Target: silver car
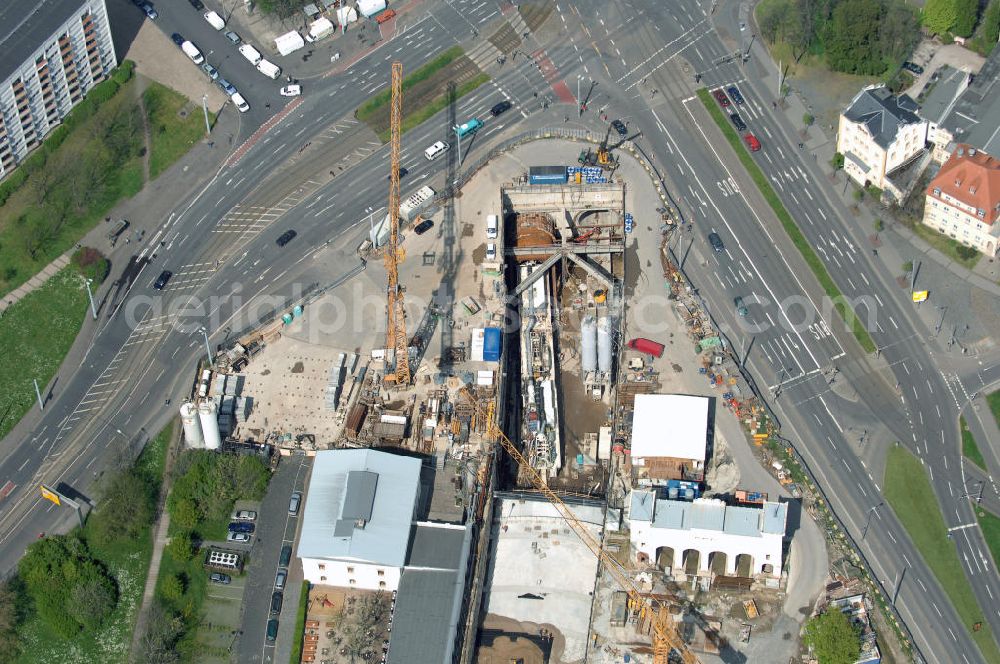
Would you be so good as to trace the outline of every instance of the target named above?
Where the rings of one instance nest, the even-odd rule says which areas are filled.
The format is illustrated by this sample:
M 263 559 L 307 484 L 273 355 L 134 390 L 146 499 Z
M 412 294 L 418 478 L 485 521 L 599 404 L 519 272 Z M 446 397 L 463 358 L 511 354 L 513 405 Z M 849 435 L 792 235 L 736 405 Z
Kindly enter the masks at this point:
M 219 73 L 217 69 L 206 61 L 201 67 L 205 72 L 213 81 L 217 81 L 219 78 Z

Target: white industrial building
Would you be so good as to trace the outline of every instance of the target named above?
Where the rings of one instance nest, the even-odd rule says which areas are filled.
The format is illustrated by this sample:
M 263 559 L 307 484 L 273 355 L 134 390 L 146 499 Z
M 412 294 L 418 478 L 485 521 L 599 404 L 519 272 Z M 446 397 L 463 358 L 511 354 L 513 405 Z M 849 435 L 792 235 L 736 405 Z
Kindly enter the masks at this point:
M 640 394 L 635 396 L 631 443 L 631 459 L 641 484 L 644 479 L 655 484 L 672 479 L 698 481 L 703 480 L 709 436 L 709 397 L 671 394 Z
M 787 514 L 787 503 L 764 502 L 762 507 L 732 506 L 718 499 L 701 498 L 690 501 L 662 499 L 653 490 L 633 490 L 629 504 L 630 540 L 640 562 L 654 562 L 665 569 L 677 570 L 688 569 L 704 575 L 712 570 L 729 576 L 737 574 L 739 562 L 742 573 L 752 576 L 761 574 L 777 578 L 782 574 L 782 556 Z

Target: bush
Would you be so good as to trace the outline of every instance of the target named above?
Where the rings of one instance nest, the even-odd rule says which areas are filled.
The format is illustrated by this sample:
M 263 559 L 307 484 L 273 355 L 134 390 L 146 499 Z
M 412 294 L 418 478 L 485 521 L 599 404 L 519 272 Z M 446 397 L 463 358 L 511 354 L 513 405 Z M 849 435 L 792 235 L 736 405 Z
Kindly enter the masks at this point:
M 235 500 L 241 498 L 260 498 L 264 494 L 270 474 L 267 466 L 257 457 L 220 455 L 205 450 L 188 450 L 179 460 L 176 471 L 177 475 L 168 502 L 171 517 L 180 528 L 197 532 L 199 522 L 226 520 Z
M 167 547 L 167 551 L 177 562 L 187 562 L 193 557 L 195 552 L 191 536 L 189 532 L 184 532 L 173 536 Z
M 107 483 L 101 492 L 102 498 L 93 516 L 93 530 L 99 541 L 105 543 L 135 539 L 148 527 L 155 517 L 156 500 L 158 491 L 156 485 L 132 469 L 116 473 Z
M 110 270 L 110 263 L 98 249 L 90 247 L 80 247 L 72 256 L 72 263 L 79 271 L 84 278 L 93 279 L 94 283 L 98 284 L 102 283 L 107 276 Z
M 980 254 L 975 248 L 964 245 L 960 245 L 956 247 L 956 252 L 959 256 L 961 258 L 965 260 L 970 260 L 975 258 Z
M 803 115 L 802 121 L 804 125 L 808 127 L 814 123 L 815 119 L 813 115 L 807 113 Z
M 944 33 L 938 36 L 943 45 L 949 45 L 954 43 L 954 36 L 950 33 Z
M 910 273 L 913 269 L 913 262 L 908 260 L 909 261 L 905 261 L 902 265 L 902 268 L 904 273 Z
M 185 584 L 181 575 L 177 574 L 166 576 L 161 583 L 160 592 L 163 598 L 173 604 L 178 603 L 183 597 L 185 589 Z
M 857 660 L 860 650 L 860 629 L 851 622 L 843 612 L 834 608 L 830 608 L 808 621 L 805 628 L 803 640 L 821 664 L 848 664 Z
M 133 77 L 135 64 L 134 61 L 128 60 L 124 60 L 112 74 L 112 78 L 120 87 L 126 83 Z
M 831 160 L 831 164 L 835 170 L 840 170 L 844 168 L 845 157 L 842 153 L 836 152 Z
M 874 228 L 876 232 L 882 232 L 884 229 L 884 221 L 880 218 L 876 218 L 874 222 Z
M 854 189 L 853 195 L 856 201 L 861 202 L 864 198 L 865 190 L 861 189 Z

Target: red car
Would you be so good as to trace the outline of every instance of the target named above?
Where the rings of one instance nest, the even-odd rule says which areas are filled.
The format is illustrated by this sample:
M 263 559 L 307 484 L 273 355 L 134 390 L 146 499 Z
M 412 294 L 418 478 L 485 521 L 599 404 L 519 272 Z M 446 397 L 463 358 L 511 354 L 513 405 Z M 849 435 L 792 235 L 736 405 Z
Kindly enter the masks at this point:
M 724 108 L 728 108 L 730 105 L 730 101 L 723 90 L 721 88 L 713 91 L 713 95 L 721 106 Z
M 759 140 L 751 133 L 747 133 L 744 137 L 746 143 L 751 152 L 755 152 L 761 150 L 761 145 Z

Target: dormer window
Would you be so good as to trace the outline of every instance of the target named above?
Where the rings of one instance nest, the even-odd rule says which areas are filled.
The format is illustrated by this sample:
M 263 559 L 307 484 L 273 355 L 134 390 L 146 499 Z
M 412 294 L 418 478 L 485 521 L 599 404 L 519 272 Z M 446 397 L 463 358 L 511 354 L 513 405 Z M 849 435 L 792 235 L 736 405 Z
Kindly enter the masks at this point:
M 941 190 L 939 187 L 935 187 L 933 191 L 933 194 L 936 196 L 940 196 L 941 194 Z
M 961 179 L 956 179 L 954 183 L 956 187 L 960 187 L 962 182 Z
M 971 185 L 973 186 L 970 186 L 969 191 L 970 194 L 975 194 L 977 190 L 976 186 L 975 185 Z
M 980 218 L 985 218 L 985 210 L 981 209 L 978 209 L 977 212 L 977 216 Z

